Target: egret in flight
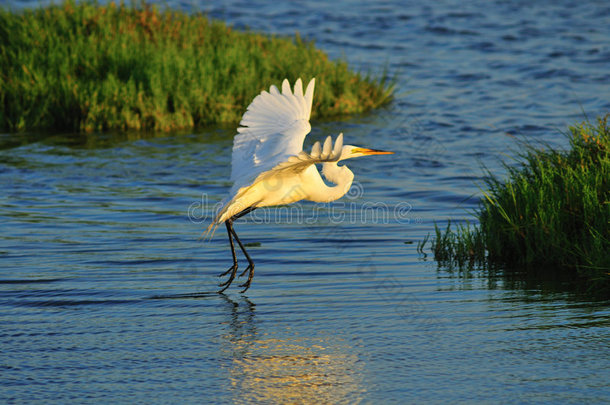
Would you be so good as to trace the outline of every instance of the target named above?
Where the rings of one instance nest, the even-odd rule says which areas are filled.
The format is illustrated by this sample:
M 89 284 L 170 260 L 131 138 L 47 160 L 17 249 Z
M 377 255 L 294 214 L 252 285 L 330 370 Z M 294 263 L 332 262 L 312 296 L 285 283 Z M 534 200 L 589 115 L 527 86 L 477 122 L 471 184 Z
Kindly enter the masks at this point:
M 345 165 L 339 166 L 339 161 L 362 156 L 394 153 L 343 144 L 343 134 L 339 134 L 333 143 L 331 137 L 327 137 L 323 145 L 316 141 L 308 154 L 303 149 L 304 139 L 311 129 L 309 121 L 312 105 L 315 79 L 310 80 L 304 95 L 301 78 L 296 81 L 293 92 L 287 79 L 282 82 L 282 92 L 274 85 L 254 98 L 242 118 L 233 143 L 231 179 L 234 185 L 209 228 L 208 233 L 222 223 L 226 226 L 234 264 L 218 277 L 229 275 L 227 280 L 219 284 L 221 293 L 230 286 L 236 276 L 238 265 L 234 241 L 238 244 L 248 262 L 248 266 L 238 277 L 248 274 L 248 279 L 241 285 L 243 293 L 250 287 L 254 272 L 254 263 L 232 226 L 234 221 L 260 207 L 290 204 L 304 199 L 316 202 L 329 202 L 341 198 L 350 188 L 355 175 Z M 322 176 L 335 186 L 328 186 L 322 178 Z M 315 164 L 323 165 L 321 174 Z

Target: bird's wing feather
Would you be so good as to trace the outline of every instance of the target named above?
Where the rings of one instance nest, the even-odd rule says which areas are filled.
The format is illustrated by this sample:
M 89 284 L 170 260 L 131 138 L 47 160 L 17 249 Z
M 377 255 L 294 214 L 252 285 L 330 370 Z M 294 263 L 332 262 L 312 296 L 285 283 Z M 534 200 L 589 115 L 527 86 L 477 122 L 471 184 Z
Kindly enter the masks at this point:
M 206 235 L 213 231 L 221 218 L 233 201 L 247 191 L 259 178 L 266 179 L 265 175 L 277 166 L 277 170 L 297 170 L 298 166 L 304 169 L 315 162 L 305 164 L 304 154 L 298 162 L 290 158 L 297 156 L 301 153 L 304 139 L 311 129 L 309 122 L 312 107 L 315 79 L 310 80 L 304 94 L 301 78 L 295 82 L 294 91 L 291 91 L 289 83 L 285 78 L 282 84 L 281 93 L 276 86 L 272 85 L 269 92 L 265 91 L 255 97 L 243 115 L 238 132 L 234 139 L 232 158 L 232 169 L 231 178 L 233 185 L 230 194 L 221 204 L 221 208 L 212 224 L 208 227 Z
M 311 129 L 309 122 L 313 98 L 315 79 L 310 80 L 304 95 L 301 79 L 297 79 L 292 92 L 289 82 L 285 79 L 282 84 L 281 93 L 276 86 L 271 86 L 269 92 L 265 91 L 255 97 L 242 118 L 233 146 L 231 179 L 234 183 L 233 192 L 248 185 L 262 173 L 271 169 L 291 156 L 301 153 L 304 139 Z

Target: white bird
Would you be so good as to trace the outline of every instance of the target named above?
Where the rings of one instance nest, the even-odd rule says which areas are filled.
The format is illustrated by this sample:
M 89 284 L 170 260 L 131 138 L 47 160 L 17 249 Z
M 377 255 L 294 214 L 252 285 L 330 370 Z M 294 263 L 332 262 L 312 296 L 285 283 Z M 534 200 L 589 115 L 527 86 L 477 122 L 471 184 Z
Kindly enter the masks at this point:
M 346 159 L 369 155 L 394 153 L 343 144 L 343 133 L 338 135 L 333 145 L 331 137 L 327 137 L 323 145 L 316 141 L 309 154 L 303 150 L 303 141 L 311 129 L 309 121 L 312 105 L 315 79 L 310 80 L 304 95 L 301 79 L 296 80 L 293 92 L 287 79 L 282 82 L 282 92 L 274 85 L 254 98 L 242 118 L 233 146 L 231 179 L 234 183 L 230 193 L 208 229 L 208 233 L 224 222 L 227 229 L 234 264 L 218 277 L 230 275 L 226 281 L 219 284 L 222 292 L 229 287 L 236 275 L 238 265 L 233 239 L 237 242 L 248 262 L 248 266 L 239 277 L 249 273 L 247 281 L 241 285 L 243 293 L 250 287 L 254 272 L 254 263 L 233 228 L 233 221 L 259 207 L 284 205 L 305 199 L 316 202 L 329 202 L 341 198 L 350 188 L 355 174 L 345 166 L 338 166 L 338 162 Z M 335 186 L 327 186 L 315 165 L 322 164 L 322 175 Z

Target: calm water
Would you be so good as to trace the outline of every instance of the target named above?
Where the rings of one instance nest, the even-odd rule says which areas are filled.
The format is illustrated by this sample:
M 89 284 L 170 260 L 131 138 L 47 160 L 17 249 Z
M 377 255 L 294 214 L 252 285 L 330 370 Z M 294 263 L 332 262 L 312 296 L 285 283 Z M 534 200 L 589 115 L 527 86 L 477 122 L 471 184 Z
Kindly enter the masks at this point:
M 252 288 L 243 296 L 235 285 L 226 295 L 198 294 L 215 290 L 216 275 L 230 266 L 229 243 L 221 230 L 209 244 L 198 241 L 216 202 L 227 192 L 233 129 L 215 128 L 191 134 L 139 138 L 133 135 L 49 136 L 0 135 L 0 403 L 132 402 L 308 403 L 476 403 L 599 403 L 609 401 L 610 305 L 574 295 L 557 280 L 506 279 L 502 274 L 462 273 L 441 268 L 416 252 L 416 242 L 432 230 L 434 221 L 468 218 L 479 194 L 480 163 L 498 171 L 500 158 L 516 148 L 515 137 L 525 136 L 557 145 L 566 143 L 558 132 L 574 122 L 610 111 L 610 6 L 604 1 L 521 2 L 517 1 L 474 2 L 440 1 L 429 7 L 418 2 L 306 2 L 270 5 L 252 0 L 224 2 L 168 1 L 177 8 L 201 10 L 241 27 L 283 34 L 302 33 L 334 57 L 345 57 L 355 68 L 379 72 L 386 66 L 398 75 L 398 99 L 389 107 L 366 115 L 316 123 L 307 143 L 343 131 L 348 143 L 397 151 L 395 155 L 349 161 L 357 181 L 347 197 L 331 205 L 300 204 L 291 209 L 265 210 L 236 227 L 258 265 Z M 13 1 L 15 7 L 29 6 L 38 2 Z

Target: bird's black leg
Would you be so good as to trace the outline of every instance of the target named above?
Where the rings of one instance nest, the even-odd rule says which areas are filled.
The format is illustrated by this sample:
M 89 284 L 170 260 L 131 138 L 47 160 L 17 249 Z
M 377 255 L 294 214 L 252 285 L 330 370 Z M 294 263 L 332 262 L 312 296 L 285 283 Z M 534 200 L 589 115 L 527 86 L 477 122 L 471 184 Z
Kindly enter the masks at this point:
M 248 267 L 238 276 L 240 277 L 244 276 L 248 271 L 248 280 L 243 284 L 239 286 L 244 288 L 241 293 L 245 292 L 249 287 L 253 278 L 254 270 L 254 263 L 253 261 L 247 252 L 243 244 L 240 240 L 235 231 L 231 225 L 231 231 L 234 237 L 248 261 Z M 255 207 L 249 207 L 235 215 L 231 218 L 231 222 L 251 212 L 257 208 Z
M 234 232 L 232 228 L 232 219 L 228 219 L 225 223 L 227 230 L 228 235 L 233 259 L 233 266 L 223 273 L 218 276 L 221 277 L 231 273 L 231 274 L 228 280 L 224 282 L 219 284 L 219 287 L 225 287 L 217 292 L 221 293 L 229 287 L 235 277 L 238 266 L 234 245 L 233 240 L 233 236 Z
M 254 263 L 245 249 L 244 245 L 242 243 L 232 227 L 231 230 L 235 239 L 236 240 L 249 263 L 248 267 L 238 276 L 241 277 L 247 273 L 245 272 L 249 272 L 248 279 L 244 284 L 240 285 L 240 287 L 246 287 L 240 292 L 242 293 L 246 291 L 249 287 L 253 278 L 254 270 Z
M 233 227 L 233 221 L 253 211 L 257 207 L 248 207 L 224 222 L 226 225 L 233 258 L 233 266 L 218 276 L 221 277 L 231 273 L 229 279 L 218 286 L 225 287 L 217 292 L 221 293 L 229 287 L 235 277 L 238 266 L 233 238 L 237 241 L 249 264 L 247 268 L 238 276 L 241 277 L 247 272 L 249 271 L 249 276 L 247 281 L 239 287 L 246 287 L 241 292 L 245 292 L 249 287 L 253 277 L 254 267 L 254 263 L 247 252 L 244 246 L 237 235 Z

